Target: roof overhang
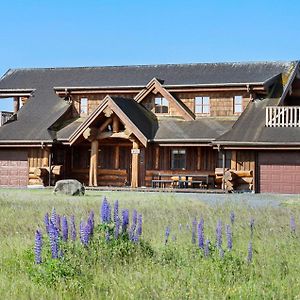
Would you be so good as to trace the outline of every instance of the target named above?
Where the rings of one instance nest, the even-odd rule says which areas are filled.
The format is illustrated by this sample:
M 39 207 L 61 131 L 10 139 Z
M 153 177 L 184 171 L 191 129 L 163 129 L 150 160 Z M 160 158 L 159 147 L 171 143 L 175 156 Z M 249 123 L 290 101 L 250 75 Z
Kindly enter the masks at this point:
M 0 98 L 17 97 L 30 97 L 35 90 L 36 89 L 0 89 Z

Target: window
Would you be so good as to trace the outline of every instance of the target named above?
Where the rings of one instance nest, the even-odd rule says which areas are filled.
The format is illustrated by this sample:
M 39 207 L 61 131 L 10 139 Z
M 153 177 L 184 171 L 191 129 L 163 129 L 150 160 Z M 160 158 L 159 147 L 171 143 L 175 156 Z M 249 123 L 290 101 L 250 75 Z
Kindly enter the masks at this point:
M 243 109 L 242 108 L 242 103 L 243 97 L 241 96 L 234 96 L 234 113 L 241 113 Z
M 169 105 L 168 101 L 164 98 L 160 97 L 156 97 L 158 98 L 155 98 L 155 113 L 165 113 L 165 114 L 169 112 Z
M 81 98 L 80 101 L 80 114 L 87 114 L 88 112 L 88 98 Z
M 195 97 L 195 113 L 209 114 L 210 112 L 210 98 L 208 97 Z
M 186 150 L 184 149 L 173 149 L 171 153 L 171 169 L 177 169 L 184 170 L 186 167 Z

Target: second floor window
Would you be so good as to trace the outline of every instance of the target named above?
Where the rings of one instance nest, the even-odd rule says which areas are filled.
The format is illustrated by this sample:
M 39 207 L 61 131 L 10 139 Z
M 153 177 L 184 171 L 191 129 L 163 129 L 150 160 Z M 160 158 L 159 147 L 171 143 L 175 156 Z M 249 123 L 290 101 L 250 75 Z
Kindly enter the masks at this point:
M 234 96 L 234 100 L 233 103 L 234 101 L 233 105 L 234 113 L 241 113 L 243 111 L 242 107 L 242 103 L 243 97 L 241 96 Z
M 80 101 L 80 114 L 87 114 L 88 112 L 88 98 L 81 98 Z
M 169 111 L 169 103 L 165 98 L 161 97 L 156 97 L 155 100 L 155 113 L 162 113 L 167 114 Z
M 210 98 L 208 97 L 195 97 L 195 113 L 204 114 L 209 114 L 210 112 Z

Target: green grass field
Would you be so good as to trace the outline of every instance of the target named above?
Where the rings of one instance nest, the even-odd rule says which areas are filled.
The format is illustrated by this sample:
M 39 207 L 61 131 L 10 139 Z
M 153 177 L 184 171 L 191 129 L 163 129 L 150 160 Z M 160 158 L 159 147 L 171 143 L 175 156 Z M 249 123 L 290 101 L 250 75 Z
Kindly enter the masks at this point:
M 114 192 L 107 193 L 97 192 L 89 192 L 83 197 L 55 196 L 48 190 L 0 190 L 0 299 L 181 299 L 300 299 L 300 207 L 294 199 L 291 205 L 253 207 L 234 201 L 224 201 L 220 204 L 211 205 L 188 195 L 180 196 L 173 194 Z M 45 233 L 43 221 L 44 215 L 55 207 L 58 214 L 70 216 L 74 213 L 78 227 L 81 218 L 86 220 L 91 209 L 95 210 L 95 222 L 99 223 L 99 210 L 104 194 L 111 204 L 118 198 L 121 209 L 128 208 L 131 213 L 134 208 L 143 215 L 143 238 L 153 250 L 152 256 L 139 250 L 124 258 L 109 255 L 109 246 L 93 244 L 94 249 L 83 249 L 77 241 L 78 253 L 71 258 L 71 265 L 76 264 L 78 273 L 65 278 L 62 274 L 49 284 L 45 276 L 43 281 L 37 281 L 28 270 L 36 267 L 33 256 L 28 254 L 33 253 L 35 229 L 41 228 Z M 195 216 L 198 221 L 202 215 L 204 222 L 204 234 L 211 242 L 212 247 L 209 256 L 205 257 L 196 244 L 192 244 L 192 223 Z M 225 252 L 223 259 L 218 252 L 213 250 L 216 239 L 216 226 L 219 218 L 223 225 L 223 248 Z M 235 212 L 235 222 L 232 227 L 233 237 L 233 250 L 228 252 L 224 226 L 230 223 L 230 211 Z M 252 241 L 253 249 L 253 262 L 247 263 L 248 247 L 251 237 L 249 224 L 252 217 L 255 223 Z M 296 234 L 291 234 L 290 219 L 293 214 L 296 224 Z M 167 245 L 165 245 L 165 230 L 168 225 L 171 230 Z M 215 195 L 216 199 L 221 196 Z

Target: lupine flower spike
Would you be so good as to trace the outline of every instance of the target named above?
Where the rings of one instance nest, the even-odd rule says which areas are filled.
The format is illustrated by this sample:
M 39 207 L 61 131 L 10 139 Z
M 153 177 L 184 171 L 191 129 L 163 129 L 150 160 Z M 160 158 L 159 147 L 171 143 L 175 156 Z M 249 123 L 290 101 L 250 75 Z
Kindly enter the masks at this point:
M 142 234 L 142 216 L 140 213 L 138 216 L 137 234 L 139 238 Z
M 167 244 L 170 233 L 170 228 L 169 225 L 166 229 L 165 234 L 165 246 Z
M 57 226 L 57 217 L 55 208 L 53 206 L 52 210 L 51 217 L 50 219 L 53 225 L 56 226 Z
M 296 232 L 296 227 L 295 220 L 294 216 L 291 216 L 290 221 L 290 229 L 292 234 L 295 234 Z
M 227 243 L 227 247 L 230 252 L 232 249 L 232 232 L 230 226 L 231 225 L 226 225 L 226 229 Z
M 110 205 L 107 200 L 106 197 L 104 197 L 101 208 L 101 219 L 102 223 L 109 223 L 111 220 L 111 210 Z
M 248 255 L 247 259 L 248 263 L 251 263 L 252 261 L 253 250 L 252 247 L 252 243 L 250 240 L 248 247 Z
M 56 228 L 54 224 L 50 220 L 49 229 L 49 235 L 50 243 L 52 258 L 58 258 L 58 233 Z
M 127 229 L 129 222 L 129 211 L 126 209 L 122 211 L 122 231 L 124 234 L 127 230 Z
M 42 262 L 41 251 L 42 253 L 42 235 L 40 231 L 38 230 L 37 229 L 35 236 L 35 248 L 34 246 L 35 260 L 36 264 L 41 264 Z
M 198 245 L 200 249 L 204 249 L 204 221 L 202 217 L 198 225 Z
M 63 216 L 62 219 L 62 238 L 64 242 L 65 240 L 65 243 L 68 239 L 68 224 L 66 216 Z

